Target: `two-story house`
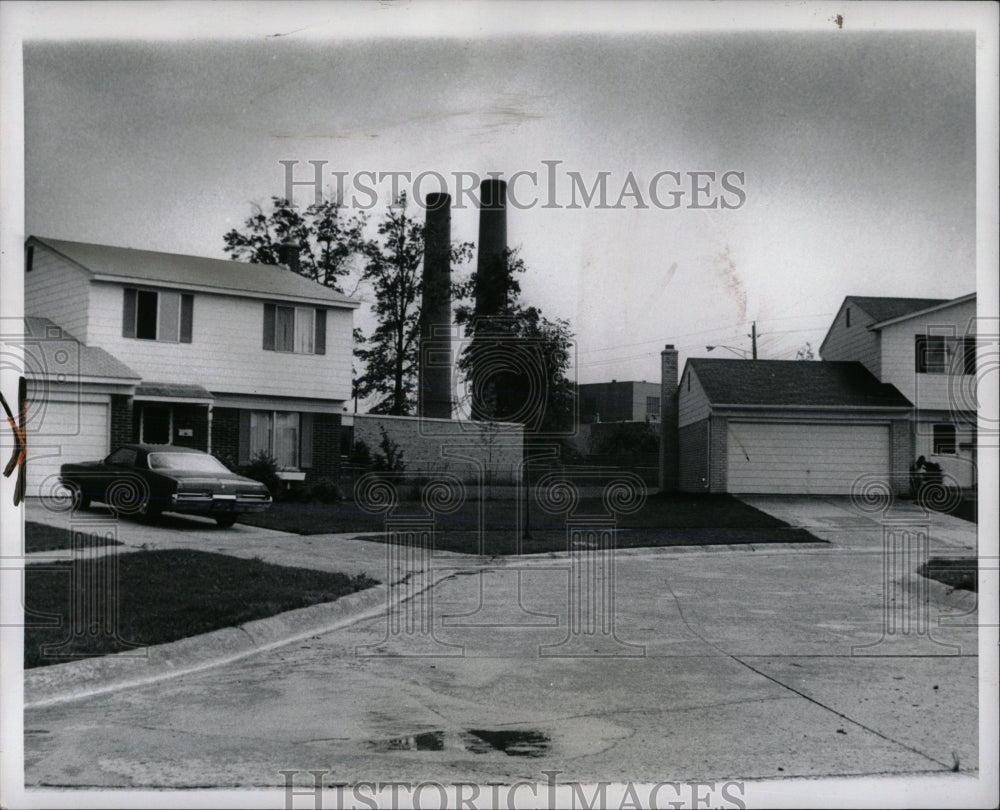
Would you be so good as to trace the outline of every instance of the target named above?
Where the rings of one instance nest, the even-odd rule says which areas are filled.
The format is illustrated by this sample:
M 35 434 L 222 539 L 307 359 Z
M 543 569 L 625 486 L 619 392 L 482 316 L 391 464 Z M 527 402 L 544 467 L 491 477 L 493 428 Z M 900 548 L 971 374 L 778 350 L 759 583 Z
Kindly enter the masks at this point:
M 820 348 L 822 360 L 857 360 L 882 381 L 893 385 L 912 402 L 911 425 L 914 455 L 936 463 L 960 486 L 967 488 L 976 485 L 976 383 L 976 297 L 974 293 L 952 299 L 884 298 L 850 296 L 845 299 Z
M 31 237 L 26 242 L 25 307 L 25 366 L 29 387 L 28 495 L 51 491 L 61 462 L 103 457 L 113 446 L 130 441 L 176 444 L 206 450 L 231 463 L 245 464 L 261 451 L 273 456 L 289 478 L 337 476 L 339 465 L 339 426 L 351 389 L 351 355 L 354 300 L 281 267 Z
M 934 299 L 846 297 L 820 348 L 822 362 L 762 360 L 689 359 L 678 379 L 676 350 L 670 345 L 661 353 L 663 401 L 661 487 L 692 492 L 803 494 L 851 494 L 867 483 L 883 481 L 900 495 L 909 492 L 911 467 L 919 456 L 941 465 L 947 484 L 967 488 L 976 486 L 976 299 L 974 294 L 950 300 Z

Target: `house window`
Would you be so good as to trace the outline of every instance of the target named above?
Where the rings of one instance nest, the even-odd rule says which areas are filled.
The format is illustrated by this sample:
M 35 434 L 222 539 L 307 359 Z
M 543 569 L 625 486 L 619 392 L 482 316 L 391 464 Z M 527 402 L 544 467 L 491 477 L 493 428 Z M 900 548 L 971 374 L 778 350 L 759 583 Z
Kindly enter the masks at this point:
M 250 411 L 247 426 L 249 432 L 248 449 L 250 459 L 263 452 L 275 459 L 280 469 L 294 469 L 312 466 L 313 414 L 281 411 Z
M 273 351 L 312 354 L 325 354 L 326 311 L 322 309 L 272 304 L 264 304 L 263 336 L 263 349 Z
M 916 335 L 915 340 L 915 369 L 917 373 L 932 374 L 975 374 L 975 338 L 956 338 L 939 335 Z
M 948 424 L 935 424 L 933 427 L 933 448 L 932 452 L 935 454 L 956 454 L 956 430 L 954 425 Z
M 656 397 L 646 396 L 646 415 L 648 416 L 659 417 L 660 413 L 660 398 Z
M 123 317 L 123 337 L 166 342 L 192 343 L 193 307 L 193 295 L 167 291 L 126 288 L 124 292 Z

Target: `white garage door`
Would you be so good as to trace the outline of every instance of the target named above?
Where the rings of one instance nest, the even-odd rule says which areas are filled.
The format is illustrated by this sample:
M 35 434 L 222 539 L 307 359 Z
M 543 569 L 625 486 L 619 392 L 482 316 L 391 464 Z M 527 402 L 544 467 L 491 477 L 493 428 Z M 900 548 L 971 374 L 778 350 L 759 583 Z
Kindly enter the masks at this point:
M 835 424 L 800 424 L 753 422 L 729 422 L 727 439 L 727 491 L 736 493 L 813 494 L 849 494 L 853 483 L 859 475 L 869 473 L 889 476 L 890 464 L 889 427 L 882 425 Z
M 50 402 L 38 406 L 37 416 L 41 417 L 40 422 L 31 424 L 28 434 L 27 496 L 31 497 L 50 493 L 55 484 L 60 465 L 64 463 L 100 459 L 109 453 L 109 409 L 106 403 Z

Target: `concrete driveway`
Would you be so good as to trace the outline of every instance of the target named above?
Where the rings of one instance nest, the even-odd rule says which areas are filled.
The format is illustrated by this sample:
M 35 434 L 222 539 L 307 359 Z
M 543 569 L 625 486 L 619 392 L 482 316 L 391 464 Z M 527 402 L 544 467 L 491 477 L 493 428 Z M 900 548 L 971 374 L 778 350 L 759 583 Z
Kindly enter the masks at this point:
M 27 785 L 129 787 L 281 787 L 287 771 L 325 770 L 329 782 L 433 779 L 446 783 L 544 781 L 543 771 L 558 771 L 560 781 L 762 780 L 873 775 L 938 775 L 954 781 L 949 796 L 966 796 L 979 766 L 979 688 L 975 599 L 900 570 L 883 553 L 883 524 L 839 499 L 751 499 L 751 504 L 824 535 L 829 545 L 622 550 L 611 559 L 586 549 L 574 554 L 488 560 L 435 554 L 430 567 L 447 575 L 438 585 L 382 615 L 220 667 L 158 683 L 25 711 L 25 762 Z M 340 569 L 353 544 L 387 563 L 393 553 L 383 545 L 325 537 L 285 539 L 248 530 L 231 536 L 279 549 L 287 561 L 325 558 L 325 565 Z M 975 527 L 931 515 L 930 549 L 975 553 Z M 226 533 L 210 528 L 190 534 L 215 542 Z

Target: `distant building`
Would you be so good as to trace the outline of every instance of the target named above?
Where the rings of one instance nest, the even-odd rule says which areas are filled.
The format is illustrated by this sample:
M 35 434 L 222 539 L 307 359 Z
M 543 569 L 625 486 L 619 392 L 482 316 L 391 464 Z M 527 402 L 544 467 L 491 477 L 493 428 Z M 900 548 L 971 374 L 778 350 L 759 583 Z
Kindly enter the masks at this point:
M 580 419 L 582 425 L 598 422 L 629 422 L 660 421 L 660 384 L 643 381 L 620 381 L 612 380 L 612 382 L 584 384 L 578 385 L 578 392 Z

